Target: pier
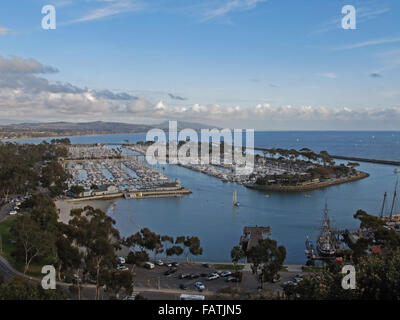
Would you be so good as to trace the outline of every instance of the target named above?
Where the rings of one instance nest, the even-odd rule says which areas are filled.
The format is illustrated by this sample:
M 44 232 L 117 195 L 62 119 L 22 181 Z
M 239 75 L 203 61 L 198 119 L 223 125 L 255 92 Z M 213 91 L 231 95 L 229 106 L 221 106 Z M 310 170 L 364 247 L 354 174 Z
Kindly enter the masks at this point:
M 264 239 L 266 236 L 270 236 L 271 232 L 270 231 L 270 227 L 258 226 L 245 226 L 244 229 L 243 234 L 240 239 L 240 244 L 245 251 L 249 250 L 252 248 L 257 246 L 260 240 Z

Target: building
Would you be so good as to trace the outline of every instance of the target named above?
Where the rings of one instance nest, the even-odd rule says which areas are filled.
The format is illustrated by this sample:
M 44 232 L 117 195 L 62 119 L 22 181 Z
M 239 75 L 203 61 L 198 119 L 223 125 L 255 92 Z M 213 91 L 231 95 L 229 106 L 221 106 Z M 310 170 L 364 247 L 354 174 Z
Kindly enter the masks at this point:
M 258 226 L 250 227 L 252 226 L 245 226 L 244 229 L 243 234 L 240 239 L 240 244 L 242 247 L 244 251 L 250 250 L 253 247 L 257 246 L 260 240 L 264 239 L 265 237 L 270 236 L 271 232 L 270 231 L 270 227 Z

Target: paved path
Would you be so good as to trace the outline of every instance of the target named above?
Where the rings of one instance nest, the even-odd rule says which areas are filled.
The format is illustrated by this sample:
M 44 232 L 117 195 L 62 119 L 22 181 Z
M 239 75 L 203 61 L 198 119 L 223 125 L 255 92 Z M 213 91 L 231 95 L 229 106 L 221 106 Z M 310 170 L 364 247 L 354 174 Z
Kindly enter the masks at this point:
M 287 267 L 287 271 L 290 272 L 302 272 L 302 267 L 304 266 L 300 265 L 296 265 L 290 264 L 292 265 L 284 265 Z
M 17 271 L 1 256 L 0 257 L 0 274 L 3 275 L 5 281 L 9 281 L 11 280 L 16 276 L 21 274 Z
M 13 207 L 13 205 L 11 202 L 0 207 L 0 222 L 4 220 L 10 216 L 9 213 Z

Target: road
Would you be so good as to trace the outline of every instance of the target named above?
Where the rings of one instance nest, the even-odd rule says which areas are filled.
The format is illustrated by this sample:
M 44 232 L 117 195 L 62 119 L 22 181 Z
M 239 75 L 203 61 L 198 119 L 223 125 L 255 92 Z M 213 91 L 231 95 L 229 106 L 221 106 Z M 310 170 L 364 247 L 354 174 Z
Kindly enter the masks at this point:
M 19 274 L 15 269 L 13 269 L 11 265 L 1 256 L 0 257 L 0 273 L 4 278 L 5 281 L 9 281 Z
M 14 205 L 13 203 L 9 203 L 0 207 L 0 222 L 4 220 L 8 217 L 9 217 L 9 213 L 13 207 Z

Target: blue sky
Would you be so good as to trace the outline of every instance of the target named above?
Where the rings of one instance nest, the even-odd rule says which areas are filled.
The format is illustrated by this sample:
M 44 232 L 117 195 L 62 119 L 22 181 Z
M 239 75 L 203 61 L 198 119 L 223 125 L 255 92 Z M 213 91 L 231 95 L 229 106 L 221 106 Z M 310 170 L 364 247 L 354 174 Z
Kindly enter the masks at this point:
M 0 117 L 4 119 L 44 121 L 61 120 L 77 121 L 98 120 L 133 122 L 157 122 L 167 119 L 204 122 L 224 126 L 269 130 L 304 129 L 399 129 L 400 120 L 400 2 L 395 0 L 297 0 L 177 0 L 138 1 L 134 0 L 22 0 L 16 1 L 2 0 L 0 14 Z M 57 30 L 41 29 L 42 7 L 48 3 L 56 7 Z M 350 3 L 356 8 L 357 30 L 341 29 L 342 7 Z

